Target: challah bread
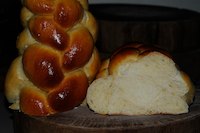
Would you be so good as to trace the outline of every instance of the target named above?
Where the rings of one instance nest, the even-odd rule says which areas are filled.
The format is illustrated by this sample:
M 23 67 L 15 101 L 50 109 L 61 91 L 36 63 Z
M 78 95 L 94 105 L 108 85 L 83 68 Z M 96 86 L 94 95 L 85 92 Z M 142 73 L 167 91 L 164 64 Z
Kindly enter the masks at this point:
M 186 74 L 178 69 L 175 63 L 167 52 L 151 47 L 140 44 L 131 44 L 122 47 L 118 50 L 108 59 L 103 62 L 96 79 L 93 82 L 88 89 L 87 96 L 87 103 L 90 109 L 97 113 L 102 114 L 117 115 L 115 114 L 130 115 L 140 115 L 163 114 L 179 114 L 188 112 L 188 106 L 192 103 L 194 95 L 194 88 L 190 79 Z
M 94 45 L 96 40 L 98 28 L 95 18 L 92 15 L 88 10 L 88 5 L 87 0 L 24 0 L 21 12 L 21 18 L 24 29 L 19 36 L 17 40 L 17 47 L 19 51 L 19 57 L 16 58 L 11 65 L 6 77 L 5 86 L 5 94 L 8 100 L 11 104 L 10 109 L 19 110 L 29 115 L 41 116 L 48 115 L 69 110 L 72 109 L 82 103 L 85 98 L 88 86 L 93 80 L 100 66 L 100 60 L 98 52 Z

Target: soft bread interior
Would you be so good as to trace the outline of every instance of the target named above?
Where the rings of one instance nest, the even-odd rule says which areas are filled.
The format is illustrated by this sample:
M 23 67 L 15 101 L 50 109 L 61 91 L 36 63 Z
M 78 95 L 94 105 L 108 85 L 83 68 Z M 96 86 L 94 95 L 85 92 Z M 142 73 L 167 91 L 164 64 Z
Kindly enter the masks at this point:
M 190 89 L 180 72 L 176 67 L 173 60 L 162 54 L 158 52 L 152 52 L 147 55 L 142 57 L 134 62 L 128 62 L 121 64 L 118 68 L 118 73 L 114 75 L 110 75 L 106 77 L 100 78 L 95 80 L 90 86 L 87 93 L 87 102 L 90 108 L 97 113 L 104 114 L 118 114 L 133 115 L 137 115 L 146 114 L 144 115 L 153 114 L 177 114 L 184 113 L 188 112 L 188 105 L 185 97 L 190 90 Z

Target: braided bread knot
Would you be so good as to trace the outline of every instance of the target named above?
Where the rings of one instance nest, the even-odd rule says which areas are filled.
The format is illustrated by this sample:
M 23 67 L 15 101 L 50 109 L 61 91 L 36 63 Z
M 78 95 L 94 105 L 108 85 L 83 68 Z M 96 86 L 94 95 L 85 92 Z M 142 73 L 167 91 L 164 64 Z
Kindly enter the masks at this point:
M 69 110 L 72 109 L 82 103 L 86 95 L 87 89 L 94 78 L 100 65 L 100 61 L 98 52 L 94 45 L 97 35 L 97 24 L 94 17 L 92 15 L 88 10 L 88 5 L 87 0 L 23 0 L 23 7 L 21 11 L 21 18 L 24 29 L 19 36 L 17 42 L 17 47 L 19 51 L 19 57 L 16 58 L 11 65 L 6 78 L 6 96 L 9 102 L 13 103 L 11 106 L 12 109 L 18 109 L 27 114 L 32 115 L 48 115 Z
M 151 52 L 156 51 L 161 53 L 172 59 L 172 56 L 168 52 L 157 47 L 152 46 L 148 45 L 145 45 L 141 43 L 133 42 L 135 43 L 129 43 L 131 44 L 124 45 L 120 47 L 113 53 L 111 57 L 103 61 L 98 73 L 96 76 L 96 78 L 100 78 L 110 76 L 108 75 L 120 76 L 121 70 L 124 70 L 120 67 L 125 67 L 120 64 L 125 64 L 128 62 L 135 62 L 139 60 L 141 58 L 145 56 Z

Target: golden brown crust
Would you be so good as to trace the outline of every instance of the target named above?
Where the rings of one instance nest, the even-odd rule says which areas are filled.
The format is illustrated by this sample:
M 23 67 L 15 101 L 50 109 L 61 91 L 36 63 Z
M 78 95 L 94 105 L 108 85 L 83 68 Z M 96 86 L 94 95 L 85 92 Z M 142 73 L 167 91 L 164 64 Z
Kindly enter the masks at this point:
M 92 56 L 88 62 L 84 67 L 83 70 L 88 78 L 89 79 L 89 83 L 91 83 L 96 76 L 96 75 L 98 71 L 96 70 L 99 70 L 101 64 L 100 59 L 100 57 L 97 49 L 95 48 L 94 48 Z
M 19 36 L 17 40 L 17 47 L 19 51 L 19 57 L 13 62 L 7 75 L 5 84 L 6 88 L 6 95 L 9 102 L 13 103 L 11 106 L 12 109 L 18 109 L 29 115 L 47 115 L 68 110 L 78 106 L 84 100 L 88 86 L 93 80 L 97 72 L 100 65 L 100 60 L 98 52 L 94 45 L 97 37 L 97 29 L 98 31 L 96 20 L 88 10 L 88 0 L 56 0 L 52 1 L 46 0 L 24 0 L 21 12 L 21 19 L 24 29 Z M 63 99 L 59 100 L 59 96 L 63 96 Z M 67 95 L 60 95 L 65 93 Z
M 88 80 L 84 72 L 80 71 L 76 71 L 65 77 L 65 78 L 59 86 L 54 89 L 52 89 L 48 95 L 48 101 L 51 107 L 55 110 L 59 112 L 67 111 L 68 110 L 72 109 L 80 104 L 80 101 L 83 101 L 86 95 L 89 84 Z
M 82 22 L 89 31 L 93 37 L 95 42 L 96 42 L 98 34 L 98 25 L 95 18 L 93 16 L 89 11 L 85 11 L 85 16 L 82 20 Z
M 58 2 L 57 6 L 55 10 L 54 17 L 55 21 L 60 25 L 65 28 L 67 28 L 71 27 L 77 23 L 82 19 L 84 11 L 83 13 L 83 9 L 84 10 L 81 5 L 78 1 L 68 0 L 63 1 L 63 0 L 61 1 L 63 2 Z
M 118 73 L 115 71 L 117 71 L 119 66 L 125 62 L 134 61 L 136 61 L 140 53 L 140 51 L 135 48 L 131 48 L 133 47 L 129 48 L 124 48 L 120 49 L 120 51 L 116 53 L 114 53 L 114 54 L 110 59 L 109 67 L 108 68 L 109 74 L 114 75 L 112 74 Z
M 50 107 L 46 97 L 46 93 L 45 93 L 39 89 L 34 87 L 26 87 L 28 88 L 24 88 L 21 90 L 20 99 L 20 109 L 21 111 L 27 113 L 25 114 L 30 114 L 40 116 L 47 115 L 55 113 L 55 111 Z
M 193 101 L 193 100 L 195 93 L 195 88 L 190 78 L 185 72 L 181 71 L 180 70 L 182 77 L 186 83 L 189 89 L 187 94 L 186 94 L 184 98 L 186 99 L 187 104 L 191 104 Z
M 56 49 L 63 50 L 67 47 L 69 38 L 68 36 L 62 28 L 50 17 L 36 16 L 31 19 L 29 23 L 29 28 L 32 35 L 37 41 L 43 43 L 44 45 L 48 45 L 55 48 Z
M 107 60 L 104 60 L 101 64 L 100 68 L 96 76 L 96 78 L 98 78 L 105 77 L 109 75 L 108 70 L 108 66 L 110 62 L 110 59 L 105 59 Z
M 7 98 L 10 103 L 14 103 L 15 101 L 19 101 L 19 97 L 21 89 L 27 85 L 30 86 L 31 84 L 25 74 L 24 74 L 22 62 L 22 58 L 20 57 L 17 58 L 12 62 L 11 67 L 10 67 L 6 76 L 5 85 L 5 94 Z M 16 108 L 19 109 L 19 106 L 15 105 Z
M 134 62 L 143 57 L 147 55 L 151 52 L 156 51 L 161 53 L 171 58 L 172 58 L 170 54 L 166 51 L 163 50 L 156 47 L 150 46 L 145 45 L 141 43 L 129 43 L 131 44 L 124 45 L 116 50 L 111 56 L 109 59 L 104 60 L 99 71 L 97 75 L 97 78 L 104 77 L 108 75 L 113 75 L 117 74 L 117 72 L 121 64 L 125 64 L 127 62 Z
M 22 1 L 24 2 L 23 4 L 35 14 L 42 14 L 40 13 L 44 14 L 53 12 L 54 8 L 54 6 L 53 1 L 45 0 L 26 0 Z
M 24 29 L 20 34 L 18 37 L 17 42 L 17 47 L 19 51 L 19 54 L 23 54 L 24 50 L 30 45 L 35 44 L 33 43 L 37 43 L 37 42 L 32 36 L 29 30 L 28 29 Z
M 70 70 L 81 67 L 86 64 L 89 60 L 91 58 L 94 46 L 93 45 L 93 39 L 91 35 L 87 29 L 85 28 L 77 28 L 70 32 L 70 41 L 68 47 L 65 52 L 63 58 L 63 66 L 66 70 Z
M 22 25 L 24 27 L 26 27 L 28 22 L 33 15 L 34 15 L 29 9 L 24 6 L 25 7 L 22 7 L 20 16 Z
M 59 60 L 59 56 L 58 53 L 54 52 L 53 49 L 51 50 L 47 48 L 39 46 L 40 45 L 30 45 L 25 51 L 23 55 L 23 61 L 22 59 L 23 64 L 23 68 L 26 75 L 32 83 L 43 90 L 45 90 L 49 88 L 51 88 L 57 85 L 63 80 L 64 76 L 64 75 L 62 72 Z

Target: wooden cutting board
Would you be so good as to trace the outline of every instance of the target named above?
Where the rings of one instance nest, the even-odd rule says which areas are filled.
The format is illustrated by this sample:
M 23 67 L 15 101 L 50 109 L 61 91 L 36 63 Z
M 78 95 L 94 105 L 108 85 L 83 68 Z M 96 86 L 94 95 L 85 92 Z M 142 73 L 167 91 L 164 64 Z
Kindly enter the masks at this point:
M 26 115 L 22 113 L 16 112 L 14 113 L 15 131 L 17 133 L 80 133 L 86 133 L 99 132 L 103 133 L 112 132 L 117 133 L 126 132 L 143 133 L 200 133 L 200 90 L 197 90 L 195 97 L 194 103 L 190 107 L 190 112 L 185 114 L 177 115 L 166 115 L 136 116 L 122 116 L 118 115 L 114 116 L 102 115 L 96 114 L 90 110 L 85 106 L 81 106 L 73 110 L 55 115 L 46 117 L 31 117 Z

